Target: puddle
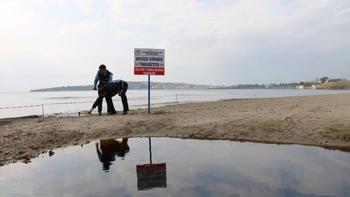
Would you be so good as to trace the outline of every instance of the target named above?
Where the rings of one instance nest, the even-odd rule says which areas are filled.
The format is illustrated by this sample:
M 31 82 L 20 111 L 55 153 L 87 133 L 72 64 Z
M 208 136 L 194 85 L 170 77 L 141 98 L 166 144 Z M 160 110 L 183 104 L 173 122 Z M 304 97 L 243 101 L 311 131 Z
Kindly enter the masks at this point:
M 131 139 L 103 140 L 91 142 L 82 146 L 75 146 L 62 149 L 58 149 L 34 159 L 28 164 L 20 163 L 12 164 L 0 167 L 0 186 L 1 196 L 306 196 L 310 197 L 323 196 L 350 196 L 350 154 L 345 152 L 328 150 L 315 147 L 306 147 L 298 145 L 279 145 L 248 143 L 225 141 L 188 140 L 165 138 L 129 138 Z

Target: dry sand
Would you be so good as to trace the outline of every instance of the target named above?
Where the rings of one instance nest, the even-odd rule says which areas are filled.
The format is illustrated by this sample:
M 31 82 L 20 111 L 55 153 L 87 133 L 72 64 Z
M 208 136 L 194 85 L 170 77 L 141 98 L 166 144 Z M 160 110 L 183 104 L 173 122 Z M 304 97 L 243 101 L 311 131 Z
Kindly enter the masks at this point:
M 0 121 L 0 165 L 20 160 L 27 162 L 32 158 L 51 149 L 74 144 L 79 144 L 100 138 L 140 137 L 151 136 L 211 139 L 222 139 L 271 143 L 285 143 L 311 145 L 346 150 L 350 150 L 350 94 L 338 94 L 332 95 L 293 97 L 266 99 L 249 99 L 202 103 L 185 104 L 173 106 L 166 106 L 152 109 L 152 115 L 147 115 L 146 110 L 135 110 L 126 115 L 101 116 L 93 115 L 78 117 L 57 117 L 4 119 Z

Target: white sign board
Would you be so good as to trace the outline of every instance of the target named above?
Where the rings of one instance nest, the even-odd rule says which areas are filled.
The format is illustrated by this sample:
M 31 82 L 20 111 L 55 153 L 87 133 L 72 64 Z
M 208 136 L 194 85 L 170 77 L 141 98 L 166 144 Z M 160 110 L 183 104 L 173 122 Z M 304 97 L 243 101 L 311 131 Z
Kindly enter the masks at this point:
M 153 49 L 135 48 L 134 51 L 134 74 L 137 75 L 164 75 L 165 73 L 165 50 L 163 49 Z

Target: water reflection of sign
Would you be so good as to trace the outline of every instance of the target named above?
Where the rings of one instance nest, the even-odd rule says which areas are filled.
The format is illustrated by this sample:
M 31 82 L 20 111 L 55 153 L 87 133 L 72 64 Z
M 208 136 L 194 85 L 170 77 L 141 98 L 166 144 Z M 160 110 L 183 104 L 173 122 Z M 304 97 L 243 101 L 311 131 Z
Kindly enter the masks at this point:
M 137 75 L 164 75 L 164 64 L 164 58 L 165 50 L 163 49 L 134 49 L 134 74 Z
M 163 187 L 163 188 L 167 187 L 166 167 L 166 163 L 160 163 L 158 164 L 151 164 L 137 165 L 137 178 L 138 190 L 145 190 L 154 188 L 159 187 Z

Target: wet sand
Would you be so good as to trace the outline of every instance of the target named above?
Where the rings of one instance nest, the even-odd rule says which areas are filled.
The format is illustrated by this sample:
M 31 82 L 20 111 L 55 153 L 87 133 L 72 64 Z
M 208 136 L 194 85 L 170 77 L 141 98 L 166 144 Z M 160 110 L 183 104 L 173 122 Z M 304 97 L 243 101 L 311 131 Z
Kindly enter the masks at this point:
M 293 97 L 266 99 L 248 99 L 201 103 L 184 104 L 173 106 L 165 106 L 152 109 L 152 115 L 147 115 L 147 110 L 134 110 L 125 116 L 119 114 L 111 116 L 107 115 L 100 116 L 94 115 L 89 115 L 78 117 L 38 117 L 7 119 L 0 120 L 0 165 L 20 160 L 28 163 L 30 159 L 55 148 L 76 144 L 81 144 L 91 140 L 102 138 L 143 137 L 171 137 L 205 139 L 221 139 L 270 143 L 293 144 L 299 144 L 346 150 L 350 151 L 350 94 L 336 94 L 330 95 Z

